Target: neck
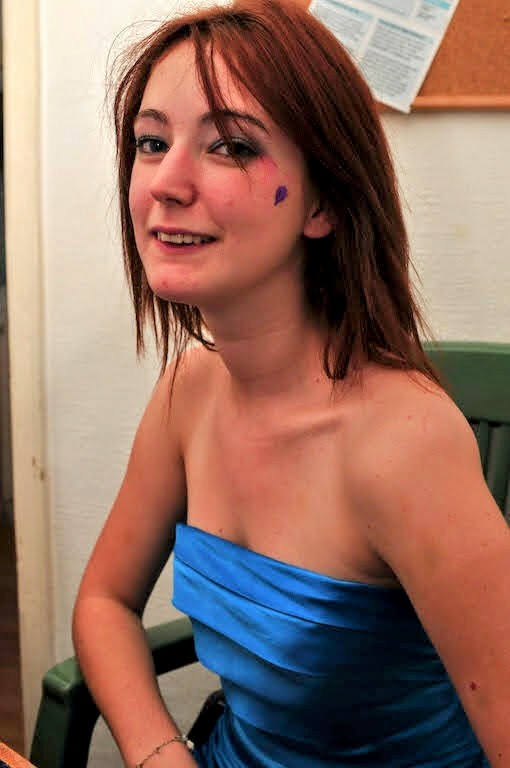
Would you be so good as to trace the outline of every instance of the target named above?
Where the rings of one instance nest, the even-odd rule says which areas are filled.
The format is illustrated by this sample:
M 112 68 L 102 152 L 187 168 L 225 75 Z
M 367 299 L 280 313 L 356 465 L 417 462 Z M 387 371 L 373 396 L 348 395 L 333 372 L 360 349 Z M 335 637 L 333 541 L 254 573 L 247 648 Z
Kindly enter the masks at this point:
M 239 398 L 269 398 L 287 393 L 305 392 L 309 386 L 316 390 L 318 381 L 323 381 L 322 359 L 324 336 L 304 315 L 290 316 L 279 307 L 271 315 L 230 318 L 230 322 L 219 324 L 207 317 L 207 324 L 213 336 L 216 348 L 222 360 L 231 381 L 232 390 Z

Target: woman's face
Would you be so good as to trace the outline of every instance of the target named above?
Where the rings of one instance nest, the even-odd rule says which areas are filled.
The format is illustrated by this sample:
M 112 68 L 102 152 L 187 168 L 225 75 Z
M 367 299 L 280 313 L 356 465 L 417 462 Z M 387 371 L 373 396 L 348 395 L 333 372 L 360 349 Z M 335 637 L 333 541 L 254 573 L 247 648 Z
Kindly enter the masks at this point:
M 268 289 L 282 295 L 281 288 L 290 283 L 296 288 L 300 280 L 300 264 L 303 254 L 302 236 L 318 237 L 327 234 L 322 214 L 313 216 L 317 204 L 308 181 L 302 152 L 272 121 L 256 101 L 236 87 L 221 59 L 216 61 L 220 88 L 229 110 L 228 123 L 234 150 L 243 161 L 244 170 L 237 165 L 214 124 L 207 100 L 197 80 L 194 50 L 189 42 L 182 42 L 166 53 L 154 67 L 146 86 L 134 127 L 137 149 L 131 177 L 129 203 L 137 246 L 151 290 L 164 299 L 196 305 L 203 310 L 224 306 L 227 301 L 245 300 L 256 291 L 263 291 L 266 301 Z

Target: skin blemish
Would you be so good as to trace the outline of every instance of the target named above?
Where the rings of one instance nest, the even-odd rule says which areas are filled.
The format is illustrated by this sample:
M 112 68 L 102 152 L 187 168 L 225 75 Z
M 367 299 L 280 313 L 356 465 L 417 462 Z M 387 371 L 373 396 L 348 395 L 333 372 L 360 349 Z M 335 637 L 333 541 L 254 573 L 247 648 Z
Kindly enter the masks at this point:
M 469 688 L 473 691 L 477 690 L 478 687 L 476 683 L 475 682 L 471 682 Z
M 288 189 L 284 186 L 279 186 L 276 191 L 275 196 L 275 200 L 274 204 L 275 206 L 284 201 L 288 194 Z

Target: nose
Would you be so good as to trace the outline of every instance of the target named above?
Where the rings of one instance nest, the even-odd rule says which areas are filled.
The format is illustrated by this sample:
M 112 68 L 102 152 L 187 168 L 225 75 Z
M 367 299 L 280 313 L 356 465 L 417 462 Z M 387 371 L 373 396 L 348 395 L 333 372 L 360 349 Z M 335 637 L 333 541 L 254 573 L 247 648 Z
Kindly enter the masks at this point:
M 164 204 L 175 203 L 188 206 L 196 199 L 196 173 L 195 162 L 190 152 L 185 148 L 174 145 L 164 154 L 156 169 L 150 184 L 150 192 L 154 199 Z

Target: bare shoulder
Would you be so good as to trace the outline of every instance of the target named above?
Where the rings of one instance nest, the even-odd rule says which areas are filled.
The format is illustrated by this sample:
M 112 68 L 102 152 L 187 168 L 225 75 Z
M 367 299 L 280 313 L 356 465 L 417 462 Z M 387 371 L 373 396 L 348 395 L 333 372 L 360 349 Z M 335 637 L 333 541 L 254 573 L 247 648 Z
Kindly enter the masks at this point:
M 178 361 L 174 361 L 165 373 L 163 385 L 167 392 L 172 391 L 172 411 L 179 423 L 179 428 L 184 437 L 193 427 L 196 419 L 216 390 L 221 372 L 221 359 L 217 353 L 207 349 L 200 345 L 187 349 Z
M 197 345 L 186 349 L 178 361 L 175 379 L 178 389 L 182 395 L 187 393 L 196 394 L 204 394 L 210 387 L 212 382 L 210 378 L 216 376 L 221 364 L 221 361 L 218 354 L 214 351 L 207 349 L 201 345 Z M 177 364 L 174 361 L 165 375 L 173 376 L 173 367 Z
M 391 536 L 394 529 L 404 530 L 407 524 L 410 533 L 419 522 L 418 528 L 442 524 L 446 518 L 459 513 L 460 509 L 470 507 L 475 515 L 474 504 L 484 510 L 493 503 L 484 481 L 477 443 L 471 426 L 448 394 L 437 385 L 420 375 L 394 371 L 377 371 L 368 375 L 362 387 L 359 402 L 359 416 L 353 429 L 352 458 L 348 463 L 346 474 L 350 500 L 359 520 L 368 527 L 373 543 L 382 556 L 388 555 L 387 542 L 396 540 Z
M 185 351 L 179 358 L 172 361 L 155 385 L 152 395 L 146 407 L 135 436 L 128 468 L 128 477 L 135 474 L 138 479 L 142 474 L 156 487 L 162 484 L 164 489 L 170 477 L 169 466 L 181 467 L 187 438 L 199 418 L 205 402 L 214 390 L 218 355 L 203 348 L 194 347 Z M 145 471 L 129 472 L 132 468 L 140 465 Z M 155 482 L 157 476 L 161 481 Z
M 170 521 L 178 514 L 182 514 L 186 492 L 186 483 L 183 458 L 185 444 L 192 420 L 197 412 L 197 405 L 203 401 L 208 384 L 211 380 L 210 362 L 214 354 L 206 350 L 192 348 L 171 363 L 157 382 L 137 429 L 123 482 L 116 503 L 121 500 L 123 507 L 132 506 L 134 500 L 143 500 L 143 507 L 152 509 L 152 520 L 159 514 Z
M 429 569 L 431 561 L 451 564 L 471 545 L 470 558 L 479 555 L 479 542 L 507 538 L 506 524 L 485 483 L 477 443 L 472 428 L 450 397 L 438 386 L 421 377 L 390 371 L 376 374 L 363 389 L 365 406 L 353 444 L 353 460 L 349 462 L 347 477 L 350 501 L 358 522 L 371 545 L 404 584 L 419 563 Z
M 476 441 L 473 431 L 465 417 L 451 398 L 440 386 L 417 373 L 385 370 L 368 375 L 361 388 L 359 401 L 360 417 L 356 422 L 355 439 L 357 459 L 353 467 L 368 473 L 366 480 L 381 476 L 385 468 L 411 469 L 416 462 L 423 470 L 423 462 L 441 458 L 451 460 L 462 458 L 479 468 L 479 455 Z M 400 483 L 405 483 L 406 472 L 398 478 Z
M 124 478 L 105 525 L 97 542 L 83 581 L 81 594 L 106 593 L 113 595 L 140 614 L 157 577 L 171 552 L 176 521 L 185 519 L 187 492 L 183 455 L 185 439 L 191 416 L 196 410 L 196 404 L 204 394 L 207 381 L 211 379 L 209 367 L 213 354 L 205 350 L 193 349 L 183 355 L 177 365 L 175 361 L 168 366 L 163 376 L 158 380 L 137 429 Z M 118 557 L 120 541 L 123 557 Z

